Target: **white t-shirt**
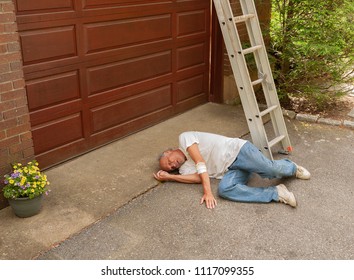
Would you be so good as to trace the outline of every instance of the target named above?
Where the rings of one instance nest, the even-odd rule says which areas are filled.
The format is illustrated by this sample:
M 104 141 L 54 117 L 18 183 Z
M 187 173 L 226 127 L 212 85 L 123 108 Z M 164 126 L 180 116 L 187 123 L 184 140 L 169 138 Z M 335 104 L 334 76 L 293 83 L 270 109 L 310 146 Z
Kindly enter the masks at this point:
M 197 143 L 201 154 L 206 163 L 208 173 L 211 178 L 221 179 L 228 168 L 234 161 L 243 145 L 246 143 L 246 140 L 235 138 L 231 138 L 215 134 L 202 132 L 191 131 L 180 134 L 179 139 L 179 149 L 187 156 L 187 160 L 179 169 L 179 173 L 182 175 L 193 174 L 197 172 L 195 163 L 188 154 L 187 149 L 189 147 L 195 143 Z

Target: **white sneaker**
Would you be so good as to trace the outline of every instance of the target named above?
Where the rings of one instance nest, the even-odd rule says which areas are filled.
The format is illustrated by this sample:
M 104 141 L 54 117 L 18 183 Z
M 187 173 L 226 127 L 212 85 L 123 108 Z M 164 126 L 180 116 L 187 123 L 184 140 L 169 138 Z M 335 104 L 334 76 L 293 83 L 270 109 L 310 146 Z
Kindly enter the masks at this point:
M 301 166 L 296 165 L 297 169 L 296 174 L 295 173 L 296 178 L 307 180 L 310 179 L 311 174 L 310 173 L 308 170 Z
M 280 184 L 276 186 L 278 192 L 279 202 L 290 205 L 290 206 L 295 207 L 297 206 L 297 203 L 294 194 L 288 190 L 284 184 Z

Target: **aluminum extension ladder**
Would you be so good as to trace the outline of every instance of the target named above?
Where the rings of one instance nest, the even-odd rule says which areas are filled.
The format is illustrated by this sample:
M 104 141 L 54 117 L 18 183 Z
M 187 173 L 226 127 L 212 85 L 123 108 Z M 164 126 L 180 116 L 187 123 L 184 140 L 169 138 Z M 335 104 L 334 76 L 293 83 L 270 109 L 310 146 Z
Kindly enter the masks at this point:
M 268 158 L 273 159 L 271 148 L 278 143 L 281 142 L 283 149 L 279 152 L 284 153 L 288 153 L 292 151 L 291 145 L 275 86 L 267 54 L 259 23 L 255 5 L 253 0 L 239 0 L 242 11 L 242 16 L 234 16 L 229 0 L 213 0 L 231 65 L 251 135 L 253 143 Z M 245 56 L 252 53 L 256 62 L 258 73 L 258 79 L 251 82 L 251 80 Z M 245 22 L 251 46 L 243 49 L 238 32 L 237 24 Z M 258 105 L 254 88 L 257 84 L 261 84 L 266 102 L 267 108 L 261 111 Z M 269 141 L 262 118 L 269 114 L 274 131 L 274 138 Z

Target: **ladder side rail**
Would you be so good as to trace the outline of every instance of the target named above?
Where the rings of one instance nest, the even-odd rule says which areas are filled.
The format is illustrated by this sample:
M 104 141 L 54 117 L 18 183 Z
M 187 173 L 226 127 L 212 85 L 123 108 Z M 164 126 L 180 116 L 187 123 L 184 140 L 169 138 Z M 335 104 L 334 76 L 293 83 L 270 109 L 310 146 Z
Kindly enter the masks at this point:
M 260 31 L 257 35 L 258 27 L 258 23 L 254 21 L 246 21 L 246 27 L 250 38 L 251 46 L 257 46 L 261 45 L 262 47 L 258 52 L 254 52 L 254 56 L 256 63 L 258 71 L 261 75 L 266 77 L 261 83 L 264 95 L 266 102 L 267 108 L 280 108 L 280 103 L 278 99 L 276 90 L 275 85 L 271 83 L 273 78 L 270 66 L 268 69 L 269 63 L 264 42 Z M 287 134 L 281 127 L 282 124 L 278 125 L 282 117 L 277 116 L 277 109 L 267 110 L 270 116 L 273 127 L 274 132 L 276 137 Z M 291 145 L 289 143 L 283 143 L 283 149 Z M 287 141 L 284 137 L 282 141 Z M 266 115 L 261 113 L 260 115 L 262 116 Z
M 224 0 L 214 0 L 214 3 L 223 35 L 225 44 L 229 57 L 231 66 L 236 82 L 241 100 L 243 105 L 246 118 L 253 142 L 264 154 L 270 158 L 273 158 L 270 149 L 265 149 L 265 145 L 268 141 L 261 118 L 255 118 L 255 115 L 259 114 L 259 111 L 252 84 L 251 83 L 245 59 L 242 53 L 242 49 L 236 27 L 233 21 L 233 16 L 231 7 L 229 2 Z
M 255 58 L 258 70 L 263 74 L 266 74 L 266 84 L 264 84 L 264 91 L 267 93 L 265 97 L 268 98 L 268 107 L 274 105 L 280 105 L 275 86 L 274 85 L 274 80 L 271 68 L 270 67 L 269 60 L 259 22 L 258 15 L 255 8 L 254 1 L 244 0 L 240 0 L 241 6 L 243 13 L 253 13 L 254 17 L 246 22 L 246 27 L 249 35 L 250 41 L 252 46 L 256 46 L 261 45 L 262 47 L 259 51 L 254 53 Z
M 268 141 L 262 118 L 255 117 L 259 114 L 259 109 L 252 84 L 244 55 L 242 51 L 242 46 L 236 25 L 235 24 L 233 19 L 234 17 L 231 6 L 229 1 L 225 0 L 221 0 L 221 4 L 225 17 L 227 18 L 226 25 L 228 29 L 233 53 L 229 53 L 230 57 L 230 63 L 233 69 L 239 69 L 239 75 L 236 75 L 235 78 L 238 88 L 239 93 L 244 109 L 247 113 L 246 115 L 248 124 L 253 142 L 267 157 L 272 158 L 271 150 L 268 147 Z M 246 98 L 249 102 L 244 102 Z
M 284 121 L 282 116 L 277 115 L 277 111 L 281 111 L 281 109 L 274 82 L 272 74 L 270 67 L 268 58 L 263 37 L 260 26 L 257 12 L 253 1 L 245 0 L 240 0 L 241 8 L 243 14 L 253 14 L 254 16 L 245 22 L 250 41 L 252 47 L 257 46 L 262 46 L 259 50 L 254 52 L 254 56 L 258 72 L 261 73 L 261 76 L 265 77 L 262 82 L 262 87 L 267 104 L 267 108 L 276 108 L 270 111 L 269 113 L 276 138 L 282 135 L 287 136 L 282 138 L 282 145 L 284 150 L 291 145 L 288 140 L 287 142 L 288 136 L 284 122 L 284 129 L 281 128 L 282 124 L 279 125 L 279 121 Z M 272 145 L 267 140 L 268 149 L 270 150 Z M 261 117 L 264 114 L 260 114 Z
M 262 75 L 266 75 L 266 79 L 262 82 L 262 86 L 266 100 L 268 108 L 277 105 L 277 109 L 270 112 L 270 115 L 276 137 L 282 135 L 286 135 L 281 142 L 284 150 L 287 150 L 291 145 L 286 126 L 282 113 L 280 104 L 275 85 L 273 76 L 272 71 L 270 67 L 269 60 L 263 37 L 261 30 L 257 13 L 255 6 L 254 1 L 244 0 L 240 0 L 241 7 L 243 14 L 254 14 L 254 17 L 250 18 L 246 23 L 247 32 L 248 32 L 250 40 L 252 46 L 262 45 L 262 48 L 258 51 L 254 53 L 255 58 L 256 62 L 257 68 L 262 74 Z
M 259 109 L 249 73 L 246 60 L 244 55 L 242 52 L 242 46 L 236 25 L 235 24 L 233 19 L 234 17 L 230 3 L 228 0 L 221 0 L 221 5 L 226 18 L 229 19 L 226 23 L 229 33 L 231 44 L 233 47 L 233 52 L 230 58 L 231 65 L 233 69 L 239 69 L 240 75 L 236 75 L 235 78 L 238 88 L 238 90 L 245 112 L 247 112 L 247 118 L 248 126 L 254 130 L 249 132 L 251 132 L 252 141 L 267 157 L 272 158 L 271 150 L 267 148 L 268 141 L 266 132 L 263 123 L 263 119 L 255 117 L 259 113 Z M 248 103 L 243 101 L 248 98 Z

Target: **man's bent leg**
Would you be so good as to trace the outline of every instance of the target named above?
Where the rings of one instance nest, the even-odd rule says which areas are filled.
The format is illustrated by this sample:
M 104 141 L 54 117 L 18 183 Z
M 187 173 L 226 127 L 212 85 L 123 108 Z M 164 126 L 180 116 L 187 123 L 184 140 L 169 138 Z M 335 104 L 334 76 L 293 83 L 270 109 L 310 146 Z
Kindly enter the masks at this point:
M 250 187 L 246 185 L 250 175 L 247 171 L 237 169 L 235 170 L 230 170 L 226 173 L 222 179 L 219 184 L 218 192 L 220 196 L 226 199 L 234 201 L 243 202 L 259 202 L 266 203 L 272 201 L 279 201 L 278 194 L 276 187 Z
M 264 178 L 278 178 L 289 177 L 295 175 L 297 169 L 296 164 L 291 161 L 287 159 L 275 160 L 271 160 L 266 157 L 251 143 L 247 142 L 242 147 L 238 156 L 234 163 L 230 167 L 230 169 L 238 169 L 245 170 L 249 172 L 253 172 L 258 174 Z

